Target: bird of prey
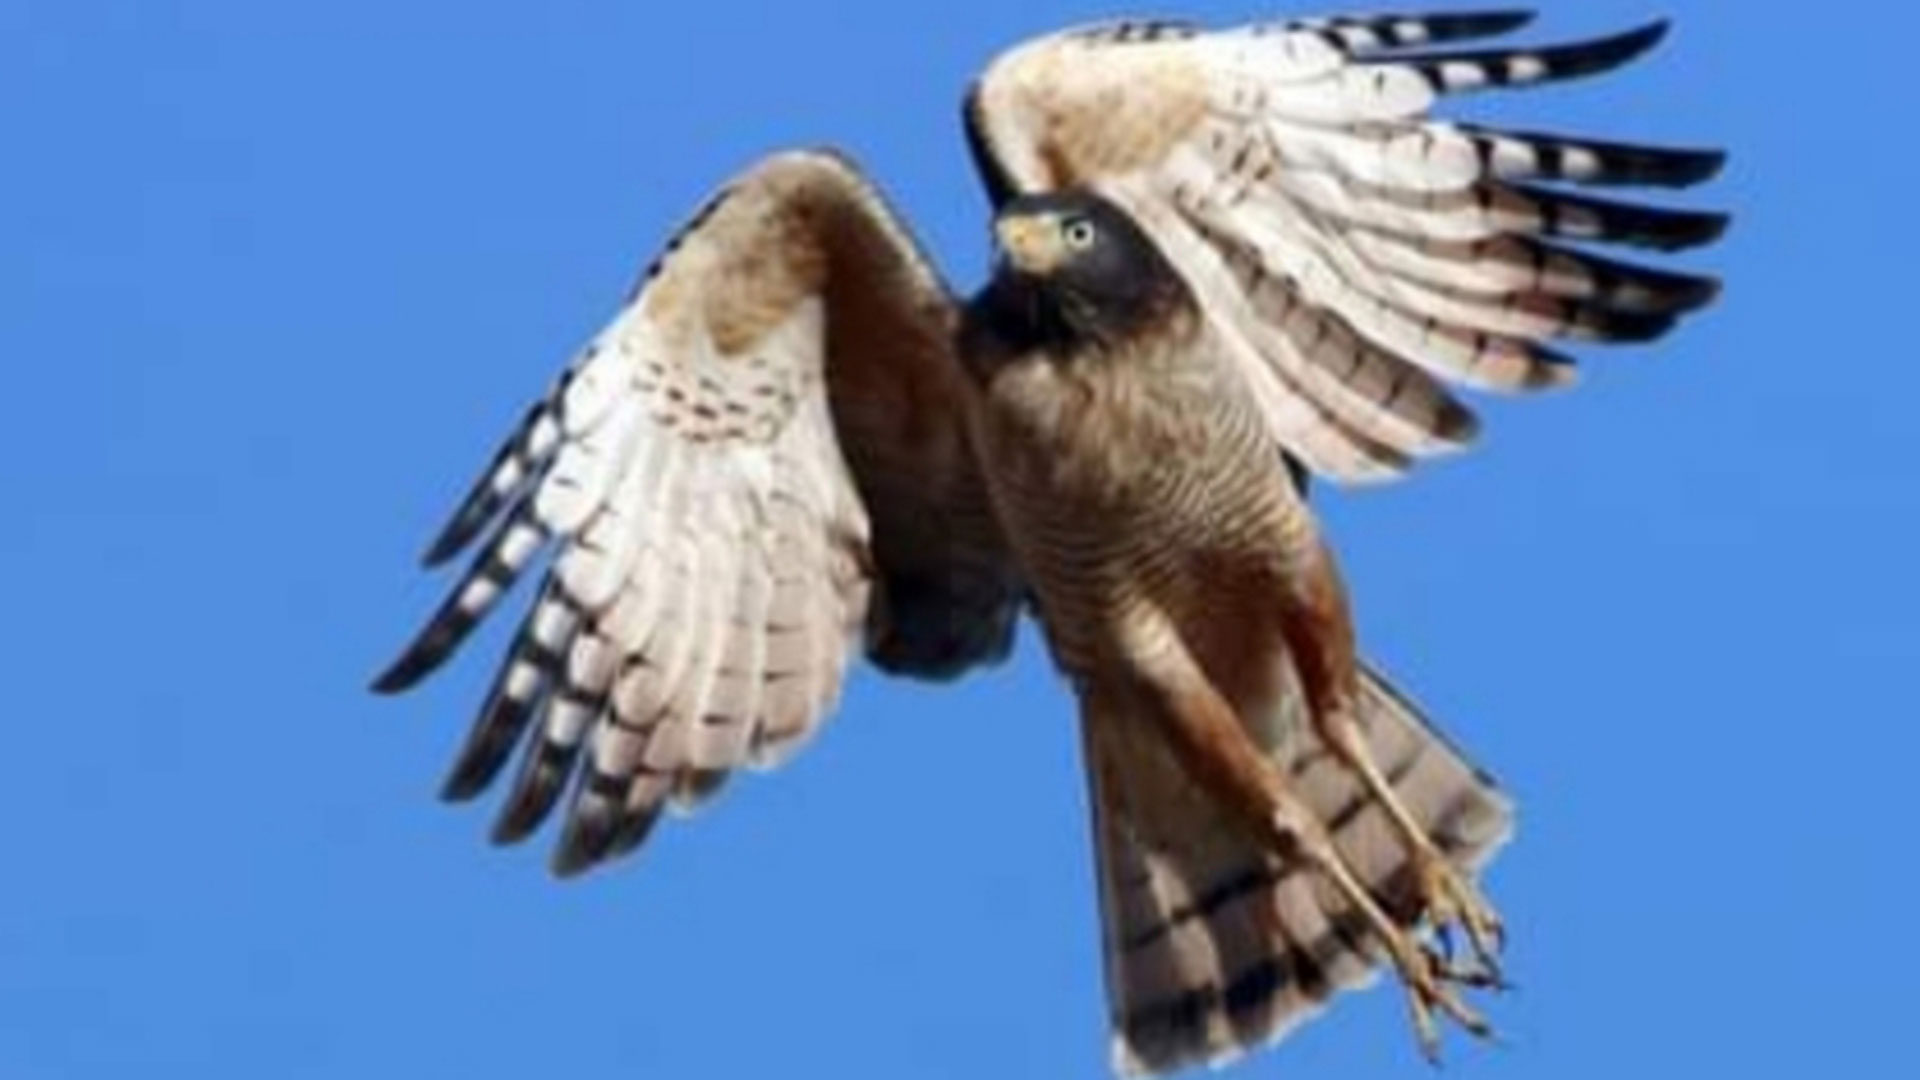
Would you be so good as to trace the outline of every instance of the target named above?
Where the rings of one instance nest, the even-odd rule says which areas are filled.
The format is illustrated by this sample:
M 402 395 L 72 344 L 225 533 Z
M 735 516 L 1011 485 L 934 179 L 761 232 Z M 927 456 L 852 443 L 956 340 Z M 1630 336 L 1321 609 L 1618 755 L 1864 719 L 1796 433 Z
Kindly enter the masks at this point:
M 966 98 L 966 132 L 993 208 L 997 259 L 990 283 L 963 301 L 858 166 L 832 151 L 781 151 L 734 179 L 678 234 L 616 315 L 530 410 L 426 556 L 436 566 L 487 537 L 443 607 L 376 688 L 401 692 L 441 665 L 544 551 L 551 566 L 444 788 L 449 800 L 473 799 L 520 753 L 494 838 L 518 842 L 566 803 L 553 867 L 569 876 L 639 847 L 663 813 L 710 798 L 735 768 L 777 764 L 821 725 L 857 653 L 894 675 L 944 680 L 1007 656 L 1021 614 L 1033 614 L 1081 707 L 1116 1069 L 1135 1075 L 1223 1061 L 1276 1039 L 1382 967 L 1399 978 L 1424 1047 L 1446 1018 L 1485 1034 L 1467 992 L 1499 983 L 1500 920 L 1478 889 L 1479 870 L 1510 833 L 1512 804 L 1360 655 L 1336 563 L 1306 499 L 1305 478 L 1383 482 L 1473 442 L 1477 423 L 1455 388 L 1520 393 L 1567 385 L 1575 367 L 1552 343 L 1649 341 L 1716 296 L 1714 280 L 1600 256 L 1598 245 L 1671 251 L 1713 241 L 1725 216 L 1577 194 L 1580 186 L 1689 186 L 1717 172 L 1722 154 L 1470 126 L 1433 117 L 1440 99 L 1482 89 L 1534 86 L 1612 70 L 1654 46 L 1665 25 L 1570 45 L 1485 50 L 1452 44 L 1517 30 L 1522 12 L 1311 18 L 1215 30 L 1184 22 L 1123 22 L 1040 37 L 996 58 Z

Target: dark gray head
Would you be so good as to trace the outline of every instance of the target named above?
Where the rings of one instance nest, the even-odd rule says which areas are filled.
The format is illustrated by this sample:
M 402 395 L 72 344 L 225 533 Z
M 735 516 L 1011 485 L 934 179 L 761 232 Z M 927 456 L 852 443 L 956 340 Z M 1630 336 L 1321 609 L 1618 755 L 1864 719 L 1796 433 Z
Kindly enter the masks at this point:
M 978 302 L 1002 336 L 1020 343 L 1061 345 L 1114 342 L 1153 323 L 1186 298 L 1184 282 L 1155 245 L 1125 211 L 1095 194 L 1077 191 L 1013 197 L 998 211 L 994 225 L 998 251 L 993 281 Z

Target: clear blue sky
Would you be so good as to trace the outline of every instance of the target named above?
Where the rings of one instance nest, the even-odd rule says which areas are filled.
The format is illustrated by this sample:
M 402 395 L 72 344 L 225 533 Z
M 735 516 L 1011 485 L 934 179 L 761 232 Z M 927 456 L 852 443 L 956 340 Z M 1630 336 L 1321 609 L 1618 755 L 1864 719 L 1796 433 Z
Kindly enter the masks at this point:
M 564 888 L 545 877 L 542 851 L 488 849 L 485 812 L 437 806 L 432 790 L 482 691 L 502 626 L 420 696 L 379 702 L 361 689 L 441 590 L 412 560 L 501 430 L 612 305 L 667 232 L 718 180 L 762 151 L 793 142 L 841 142 L 880 177 L 962 285 L 977 280 L 986 232 L 955 119 L 964 81 L 999 45 L 1107 11 L 1092 2 L 753 4 L 0 1 L 0 347 L 9 404 L 0 431 L 5 777 L 0 789 L 0 1077 L 1099 1077 L 1106 1062 L 1086 819 L 1071 708 L 1030 638 L 1009 669 L 939 693 L 861 675 L 823 739 L 778 778 L 754 778 L 617 870 Z M 1920 726 L 1903 676 L 1918 667 L 1913 343 L 1915 15 L 1898 5 L 1837 2 L 1764 15 L 1756 4 L 1605 2 L 1555 3 L 1537 35 L 1614 29 L 1665 10 L 1680 30 L 1658 56 L 1610 82 L 1487 103 L 1485 115 L 1733 148 L 1730 177 L 1699 197 L 1741 215 L 1729 243 L 1692 263 L 1727 274 L 1726 303 L 1657 351 L 1595 356 L 1579 394 L 1492 408 L 1485 448 L 1401 488 L 1326 501 L 1371 648 L 1523 799 L 1523 830 L 1491 879 L 1512 925 L 1518 994 L 1495 1004 L 1508 1046 L 1452 1046 L 1450 1077 L 1893 1076 L 1910 1055 L 1920 962 L 1911 929 Z M 1392 994 L 1357 997 L 1242 1076 L 1425 1078 Z M 1225 19 L 1274 11 L 1237 2 L 1192 7 Z

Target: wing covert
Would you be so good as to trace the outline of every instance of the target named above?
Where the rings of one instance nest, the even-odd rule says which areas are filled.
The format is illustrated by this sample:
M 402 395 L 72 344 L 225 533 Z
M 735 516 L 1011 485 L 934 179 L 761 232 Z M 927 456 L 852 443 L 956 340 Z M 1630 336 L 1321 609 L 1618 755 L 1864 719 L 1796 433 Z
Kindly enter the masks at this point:
M 1539 48 L 1446 50 L 1434 46 L 1506 33 L 1530 20 L 1524 11 L 1310 18 L 1209 31 L 1190 24 L 1124 23 L 1054 35 L 1014 48 L 991 65 L 968 100 L 969 136 L 991 196 L 1074 187 L 1092 188 L 1123 206 L 1147 227 L 1222 331 L 1279 441 L 1316 471 L 1342 481 L 1393 479 L 1419 459 L 1470 445 L 1479 427 L 1452 387 L 1517 393 L 1568 384 L 1574 367 L 1552 342 L 1637 342 L 1655 339 L 1718 295 L 1715 280 L 1604 257 L 1577 243 L 1676 251 L 1718 238 L 1725 216 L 1576 195 L 1567 186 L 1688 186 L 1715 175 L 1725 158 L 1717 151 L 1653 147 L 1446 122 L 1431 115 L 1443 98 L 1480 89 L 1530 86 L 1606 73 L 1644 54 L 1666 35 L 1664 22 L 1593 41 Z

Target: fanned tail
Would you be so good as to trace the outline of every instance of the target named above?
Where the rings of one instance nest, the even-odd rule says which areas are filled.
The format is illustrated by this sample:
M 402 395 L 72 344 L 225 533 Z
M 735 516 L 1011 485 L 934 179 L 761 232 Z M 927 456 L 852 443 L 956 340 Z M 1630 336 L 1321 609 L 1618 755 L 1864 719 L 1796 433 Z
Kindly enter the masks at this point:
M 1247 839 L 1203 791 L 1193 786 L 1143 722 L 1091 703 L 1083 717 L 1092 797 L 1115 1066 L 1124 1075 L 1160 1074 L 1203 1063 L 1218 1065 L 1281 1038 L 1314 1015 L 1339 991 L 1365 986 L 1374 978 L 1378 951 L 1359 913 L 1319 878 Z M 1514 808 L 1492 779 L 1461 756 L 1423 717 L 1417 707 L 1371 669 L 1362 672 L 1362 721 L 1372 750 L 1402 800 L 1451 860 L 1470 874 L 1483 866 L 1511 833 Z M 1301 721 L 1279 725 L 1285 733 L 1270 750 L 1327 827 L 1344 859 L 1395 920 L 1410 926 L 1420 917 L 1407 857 L 1384 814 Z

